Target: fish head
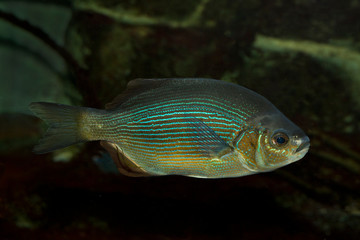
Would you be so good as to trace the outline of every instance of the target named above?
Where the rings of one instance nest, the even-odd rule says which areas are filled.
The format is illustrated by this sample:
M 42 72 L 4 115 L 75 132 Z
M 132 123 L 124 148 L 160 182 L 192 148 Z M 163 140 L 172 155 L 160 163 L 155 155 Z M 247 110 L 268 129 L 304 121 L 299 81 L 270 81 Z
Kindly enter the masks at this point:
M 277 114 L 269 115 L 259 118 L 257 124 L 259 130 L 257 147 L 255 153 L 255 160 L 259 171 L 270 171 L 302 159 L 308 151 L 310 146 L 310 140 L 303 130 L 301 129 L 282 114 L 279 111 Z

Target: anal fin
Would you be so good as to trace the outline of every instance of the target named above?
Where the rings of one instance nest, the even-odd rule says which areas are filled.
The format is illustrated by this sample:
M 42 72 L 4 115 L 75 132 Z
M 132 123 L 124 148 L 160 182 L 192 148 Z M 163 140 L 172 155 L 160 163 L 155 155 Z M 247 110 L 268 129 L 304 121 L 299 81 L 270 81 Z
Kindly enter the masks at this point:
M 100 141 L 100 145 L 107 150 L 115 164 L 116 164 L 118 170 L 121 174 L 132 177 L 140 177 L 153 176 L 147 172 L 139 166 L 127 156 L 125 154 L 117 144 L 107 141 Z

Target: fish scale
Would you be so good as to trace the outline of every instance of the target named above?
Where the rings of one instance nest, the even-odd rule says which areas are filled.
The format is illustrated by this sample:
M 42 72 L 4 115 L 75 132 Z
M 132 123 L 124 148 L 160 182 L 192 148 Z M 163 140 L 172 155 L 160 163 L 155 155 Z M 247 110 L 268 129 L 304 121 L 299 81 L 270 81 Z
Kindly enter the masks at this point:
M 184 171 L 178 167 L 176 169 L 172 166 L 181 164 L 183 168 L 191 168 L 192 173 L 203 170 L 203 166 L 208 160 L 208 156 L 194 153 L 188 154 L 189 150 L 181 148 L 182 144 L 189 148 L 193 148 L 193 151 L 198 151 L 195 144 L 199 141 L 191 136 L 178 137 L 179 131 L 179 127 L 185 129 L 188 123 L 187 121 L 183 121 L 189 114 L 189 118 L 200 118 L 220 136 L 229 142 L 233 139 L 237 132 L 241 130 L 240 126 L 249 115 L 242 109 L 235 109 L 233 104 L 225 99 L 221 98 L 210 89 L 207 95 L 203 93 L 194 97 L 192 88 L 180 89 L 174 88 L 166 88 L 156 92 L 156 98 L 152 98 L 153 93 L 150 91 L 131 100 L 131 104 L 123 104 L 124 112 L 119 113 L 117 117 L 112 114 L 112 119 L 110 121 L 110 131 L 119 138 L 103 139 L 117 143 L 125 153 L 126 151 L 132 159 L 138 159 L 137 163 L 143 168 L 148 169 L 152 169 L 157 175 L 160 171 L 171 169 L 171 174 L 178 174 L 177 171 Z M 118 128 L 118 132 L 114 132 L 111 126 L 119 124 L 113 119 L 133 119 L 122 128 Z M 158 124 L 157 126 L 165 124 L 170 125 L 175 123 L 177 127 L 170 130 L 166 135 L 161 128 L 155 129 L 154 123 Z M 136 134 L 126 134 L 126 130 L 132 126 L 137 126 Z M 238 128 L 229 128 L 228 122 L 235 122 Z M 143 128 L 151 128 L 154 135 L 149 135 Z M 221 127 L 228 131 L 222 132 L 216 131 L 216 127 Z M 215 116 L 222 116 L 227 122 L 223 121 Z M 184 161 L 185 159 L 191 157 L 191 161 Z M 174 90 L 178 90 L 176 95 L 174 95 Z M 247 107 L 248 112 L 253 108 Z M 148 100 L 144 106 L 144 99 Z M 166 101 L 160 101 L 160 99 L 166 99 Z M 100 118 L 99 122 L 105 121 Z M 180 118 L 182 122 L 177 122 Z M 182 130 L 180 134 L 185 134 Z M 156 150 L 156 155 L 152 152 Z
M 308 145 L 302 145 L 303 151 L 297 153 L 296 149 L 302 144 L 308 144 L 309 141 L 305 133 L 289 120 L 265 98 L 250 90 L 235 84 L 211 79 L 136 79 L 129 82 L 127 90 L 108 104 L 105 110 L 69 106 L 45 103 L 33 103 L 29 109 L 49 123 L 50 127 L 48 132 L 35 149 L 39 153 L 47 152 L 79 142 L 101 140 L 121 172 L 132 176 L 165 175 L 173 174 L 207 178 L 236 177 L 275 169 L 297 160 L 304 156 L 308 149 Z M 283 149 L 272 138 L 275 133 L 282 143 L 282 135 L 287 141 Z M 59 131 L 65 128 L 74 132 L 63 134 Z

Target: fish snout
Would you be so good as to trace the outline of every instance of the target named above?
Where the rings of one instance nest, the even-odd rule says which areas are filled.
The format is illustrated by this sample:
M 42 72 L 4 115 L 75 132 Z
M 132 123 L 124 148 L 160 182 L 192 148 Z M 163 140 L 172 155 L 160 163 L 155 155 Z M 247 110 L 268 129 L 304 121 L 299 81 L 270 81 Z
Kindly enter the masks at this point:
M 309 137 L 306 136 L 300 139 L 299 140 L 299 145 L 297 149 L 296 148 L 295 153 L 299 153 L 299 152 L 303 151 L 307 152 L 309 149 L 310 145 L 310 141 Z

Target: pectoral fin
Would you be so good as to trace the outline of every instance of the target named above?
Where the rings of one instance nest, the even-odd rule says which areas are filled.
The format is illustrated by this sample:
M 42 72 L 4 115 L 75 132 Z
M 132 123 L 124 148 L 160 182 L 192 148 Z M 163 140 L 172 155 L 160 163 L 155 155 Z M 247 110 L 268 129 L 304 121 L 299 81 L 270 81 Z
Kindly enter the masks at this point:
M 210 159 L 216 158 L 220 158 L 224 155 L 228 154 L 230 152 L 234 149 L 226 142 L 212 129 L 202 121 L 194 116 L 186 115 L 185 121 L 187 121 L 188 126 L 193 134 L 193 138 L 197 140 L 197 144 L 200 152 L 206 155 Z
M 125 154 L 117 144 L 111 142 L 105 141 L 100 141 L 100 145 L 106 149 L 109 153 L 111 157 L 116 165 L 119 172 L 124 175 L 132 177 L 140 177 L 151 176 L 151 175 L 139 166 L 127 156 Z

